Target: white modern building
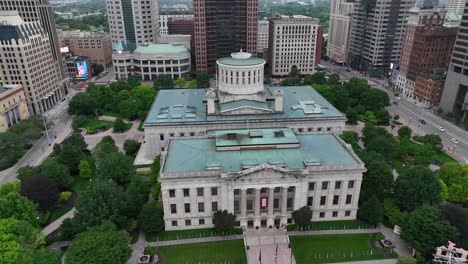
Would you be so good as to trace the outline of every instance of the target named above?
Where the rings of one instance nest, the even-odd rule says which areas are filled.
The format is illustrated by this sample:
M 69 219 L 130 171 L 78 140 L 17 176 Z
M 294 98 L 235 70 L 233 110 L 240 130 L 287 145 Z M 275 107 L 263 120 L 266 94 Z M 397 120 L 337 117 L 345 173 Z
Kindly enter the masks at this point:
M 6 85 L 21 84 L 24 88 L 25 95 L 30 114 L 40 114 L 51 108 L 65 96 L 66 92 L 66 88 L 63 84 L 63 79 L 53 55 L 48 33 L 44 29 L 39 21 L 31 22 L 25 22 L 19 15 L 17 11 L 0 11 L 0 59 L 2 71 L 0 69 L 0 85 Z
M 353 12 L 354 6 L 354 0 L 331 0 L 331 6 L 330 19 L 328 36 L 327 47 L 327 56 L 332 60 L 338 63 L 344 63 L 347 59 L 347 54 L 349 33 L 351 24 L 351 17 Z
M 106 0 L 107 14 L 109 22 L 109 26 L 113 47 L 122 42 L 131 49 L 135 49 L 138 45 L 150 43 L 155 43 L 156 39 L 159 34 L 158 1 L 143 1 L 121 0 Z
M 313 74 L 315 65 L 317 44 L 319 33 L 320 24 L 318 19 L 301 15 L 287 16 L 282 15 L 270 19 L 269 32 L 269 63 L 271 67 L 273 76 L 284 76 L 288 75 L 293 67 L 296 67 L 300 74 Z
M 117 49 L 112 55 L 114 71 L 116 79 L 125 80 L 131 75 L 135 75 L 139 76 L 141 80 L 152 80 L 161 75 L 167 75 L 174 79 L 176 79 L 185 75 L 190 71 L 190 51 L 184 46 L 180 44 L 142 44 L 133 51 L 123 49 L 121 50 Z
M 269 21 L 267 20 L 259 20 L 258 23 L 257 43 L 257 53 L 260 54 L 264 54 L 264 52 L 268 49 L 269 33 Z
M 168 29 L 168 22 L 169 22 L 171 18 L 179 18 L 184 17 L 193 18 L 194 16 L 192 12 L 188 11 L 161 11 L 159 14 L 160 35 L 167 35 L 169 34 Z

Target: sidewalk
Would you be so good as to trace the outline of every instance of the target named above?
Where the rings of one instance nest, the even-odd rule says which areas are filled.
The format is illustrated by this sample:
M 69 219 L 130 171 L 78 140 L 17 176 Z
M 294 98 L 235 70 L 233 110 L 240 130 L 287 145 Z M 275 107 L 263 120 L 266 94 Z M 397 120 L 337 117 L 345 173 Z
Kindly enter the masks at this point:
M 335 230 L 320 230 L 300 231 L 291 231 L 287 232 L 289 236 L 313 235 L 323 235 L 344 234 L 360 234 L 373 233 L 382 232 L 377 228 L 373 228 L 375 229 L 355 229 Z
M 45 236 L 47 236 L 52 233 L 60 227 L 64 220 L 69 218 L 73 218 L 75 213 L 75 208 L 71 208 L 73 209 L 71 210 L 48 225 L 42 229 L 42 234 L 43 232 Z
M 349 262 L 331 263 L 332 264 L 393 264 L 397 263 L 397 260 L 395 259 L 386 259 L 382 260 L 377 260 L 361 261 Z

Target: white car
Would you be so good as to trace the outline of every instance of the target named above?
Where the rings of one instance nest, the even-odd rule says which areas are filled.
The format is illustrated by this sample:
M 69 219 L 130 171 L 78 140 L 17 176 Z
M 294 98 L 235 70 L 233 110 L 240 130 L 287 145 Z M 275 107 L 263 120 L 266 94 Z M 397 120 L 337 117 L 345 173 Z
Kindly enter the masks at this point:
M 439 126 L 438 125 L 437 130 L 438 130 L 442 132 L 446 131 L 445 130 L 443 127 Z
M 451 138 L 451 142 L 455 143 L 453 144 L 458 144 L 459 143 L 458 139 L 454 138 Z

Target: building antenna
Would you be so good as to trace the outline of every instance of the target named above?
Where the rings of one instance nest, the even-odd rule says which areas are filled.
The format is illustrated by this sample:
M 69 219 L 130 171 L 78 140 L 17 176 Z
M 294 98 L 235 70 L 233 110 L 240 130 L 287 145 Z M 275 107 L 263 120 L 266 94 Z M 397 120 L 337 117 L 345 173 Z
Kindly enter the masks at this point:
M 464 264 L 468 263 L 468 251 L 465 250 L 461 248 L 456 248 L 454 242 L 453 244 L 450 240 L 448 243 L 448 247 L 444 246 L 438 247 L 437 248 L 436 254 L 434 254 L 434 262 L 440 263 L 443 264 Z

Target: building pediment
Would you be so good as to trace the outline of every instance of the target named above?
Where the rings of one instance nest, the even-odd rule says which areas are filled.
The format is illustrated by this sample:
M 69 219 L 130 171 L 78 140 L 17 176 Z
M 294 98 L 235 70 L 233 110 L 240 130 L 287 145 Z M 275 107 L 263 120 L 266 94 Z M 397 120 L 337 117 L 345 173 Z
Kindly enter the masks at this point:
M 261 164 L 256 166 L 245 169 L 239 172 L 231 173 L 227 173 L 226 175 L 222 175 L 229 181 L 245 180 L 268 179 L 283 179 L 287 177 L 297 178 L 304 177 L 304 170 L 301 169 L 293 170 L 286 168 L 284 168 L 278 165 L 266 164 Z

